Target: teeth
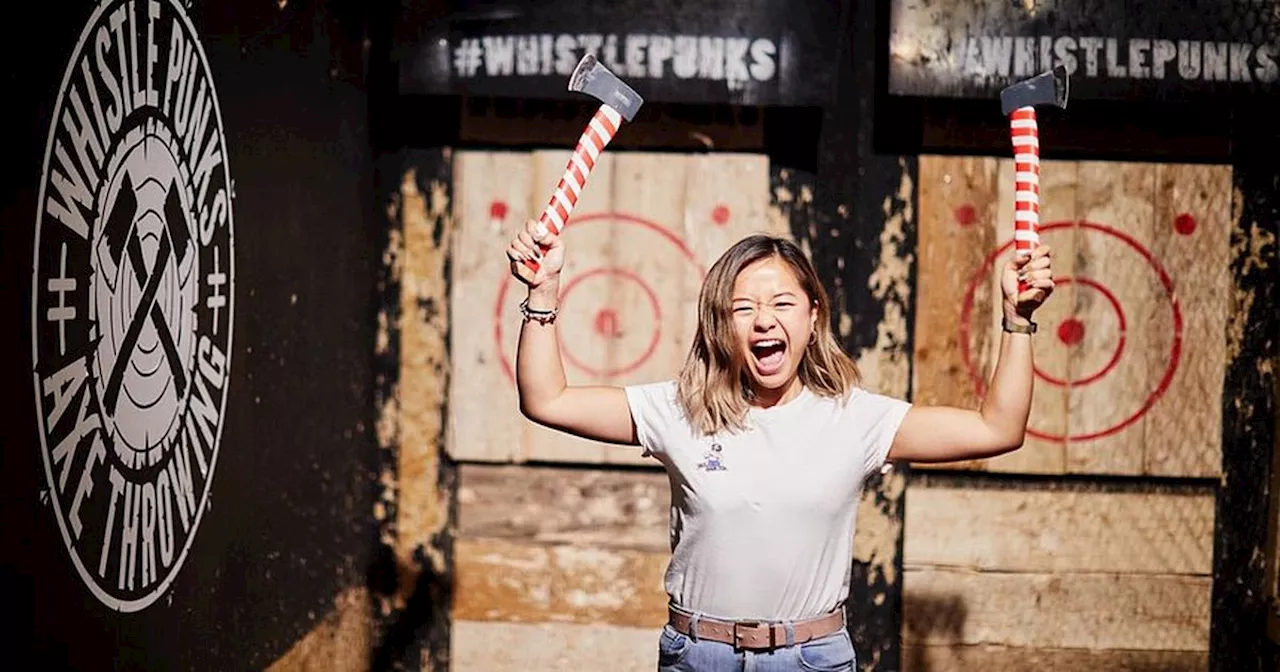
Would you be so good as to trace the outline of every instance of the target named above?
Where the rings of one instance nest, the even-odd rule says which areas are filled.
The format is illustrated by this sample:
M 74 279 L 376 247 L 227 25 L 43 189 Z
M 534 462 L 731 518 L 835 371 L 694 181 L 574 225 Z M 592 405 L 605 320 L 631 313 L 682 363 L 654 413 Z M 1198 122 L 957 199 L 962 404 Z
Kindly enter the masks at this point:
M 775 339 L 773 340 L 764 340 L 755 342 L 752 347 L 771 347 L 773 346 L 782 345 L 782 341 Z

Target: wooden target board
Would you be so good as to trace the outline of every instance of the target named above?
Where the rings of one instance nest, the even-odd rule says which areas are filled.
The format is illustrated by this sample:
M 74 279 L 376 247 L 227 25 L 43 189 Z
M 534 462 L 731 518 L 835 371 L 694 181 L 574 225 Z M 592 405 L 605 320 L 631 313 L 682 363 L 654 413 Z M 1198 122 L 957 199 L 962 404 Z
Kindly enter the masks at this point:
M 983 462 L 946 466 L 1024 473 L 1086 473 L 1202 477 L 1220 474 L 1222 388 L 1227 356 L 1231 171 L 1228 166 L 1141 163 L 1044 161 L 1042 165 L 1041 240 L 1053 248 L 1057 290 L 1035 318 L 1041 330 L 1035 337 L 1036 382 L 1027 442 L 1021 450 Z M 1001 297 L 997 270 L 1012 257 L 1013 161 L 990 158 L 925 156 L 920 159 L 919 276 L 914 385 L 917 402 L 976 407 L 992 374 L 1000 338 Z
M 565 231 L 566 261 L 561 280 L 562 302 L 558 324 L 567 381 L 574 385 L 649 383 L 676 376 L 695 332 L 697 299 L 704 273 L 721 253 L 745 235 L 761 232 L 788 234 L 786 220 L 771 213 L 768 158 L 762 155 L 605 152 L 597 164 Z M 455 459 L 521 462 L 531 460 L 588 463 L 642 463 L 641 451 L 578 439 L 534 424 L 520 415 L 514 383 L 514 360 L 521 321 L 518 306 L 528 291 L 510 275 L 504 247 L 527 219 L 538 217 L 570 156 L 570 151 L 547 150 L 530 152 L 459 152 L 455 158 L 454 208 L 455 226 L 451 289 L 452 333 L 448 448 Z

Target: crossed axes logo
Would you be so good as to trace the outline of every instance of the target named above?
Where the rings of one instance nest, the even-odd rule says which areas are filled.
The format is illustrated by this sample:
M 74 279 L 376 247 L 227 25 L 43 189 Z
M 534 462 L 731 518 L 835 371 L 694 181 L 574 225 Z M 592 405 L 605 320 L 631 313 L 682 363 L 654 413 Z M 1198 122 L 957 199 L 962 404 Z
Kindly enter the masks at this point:
M 95 285 L 93 309 L 101 331 L 95 352 L 102 406 L 116 438 L 115 452 L 127 466 L 138 468 L 155 463 L 178 431 L 193 368 L 196 335 L 193 310 L 198 301 L 198 254 L 192 234 L 190 187 L 157 127 L 150 129 L 158 134 L 142 136 L 119 164 L 113 178 L 104 185 L 104 216 L 94 245 Z
M 189 227 L 175 180 L 170 179 L 166 185 L 153 175 L 139 174 L 140 185 L 134 186 L 132 171 L 126 170 L 97 247 L 98 268 L 110 293 L 109 301 L 129 303 L 123 292 L 125 280 L 122 261 L 126 260 L 141 293 L 133 305 L 123 336 L 115 348 L 116 358 L 109 371 L 103 401 L 107 414 L 115 414 L 125 372 L 132 360 L 144 327 L 150 325 L 160 345 L 178 398 L 183 398 L 187 382 L 185 368 L 189 363 L 190 353 L 179 353 L 170 324 L 177 319 L 166 315 L 157 297 L 167 270 L 175 269 L 177 278 L 177 296 L 184 296 L 191 280 L 194 255 Z M 151 266 L 147 268 L 142 243 L 144 239 L 156 239 L 157 246 Z

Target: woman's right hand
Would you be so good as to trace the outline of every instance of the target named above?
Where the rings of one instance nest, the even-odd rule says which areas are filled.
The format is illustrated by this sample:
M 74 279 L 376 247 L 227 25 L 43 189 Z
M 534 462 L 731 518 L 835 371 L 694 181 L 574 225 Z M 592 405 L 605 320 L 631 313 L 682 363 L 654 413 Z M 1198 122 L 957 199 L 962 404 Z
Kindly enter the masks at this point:
M 512 274 L 532 289 L 536 288 L 551 280 L 558 279 L 564 260 L 563 244 L 558 236 L 548 231 L 539 236 L 545 230 L 536 219 L 530 219 L 525 222 L 524 227 L 512 240 L 507 249 Z M 531 259 L 537 263 L 538 269 L 535 273 L 525 262 Z

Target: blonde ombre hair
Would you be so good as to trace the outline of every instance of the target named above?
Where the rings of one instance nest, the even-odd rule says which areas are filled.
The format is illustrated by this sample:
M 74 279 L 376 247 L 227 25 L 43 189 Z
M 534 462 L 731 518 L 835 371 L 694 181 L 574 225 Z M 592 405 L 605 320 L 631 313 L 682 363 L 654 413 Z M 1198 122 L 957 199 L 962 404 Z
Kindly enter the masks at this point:
M 855 362 L 842 349 L 831 330 L 831 311 L 829 298 L 810 261 L 800 248 L 785 238 L 761 234 L 747 237 L 728 249 L 709 270 L 700 292 L 697 329 L 685 363 L 677 379 L 678 399 L 693 426 L 705 435 L 745 428 L 745 417 L 753 396 L 750 377 L 735 329 L 731 308 L 734 283 L 743 269 L 758 261 L 775 257 L 788 265 L 817 312 L 813 339 L 804 350 L 798 372 L 800 382 L 818 396 L 841 397 L 861 381 Z

